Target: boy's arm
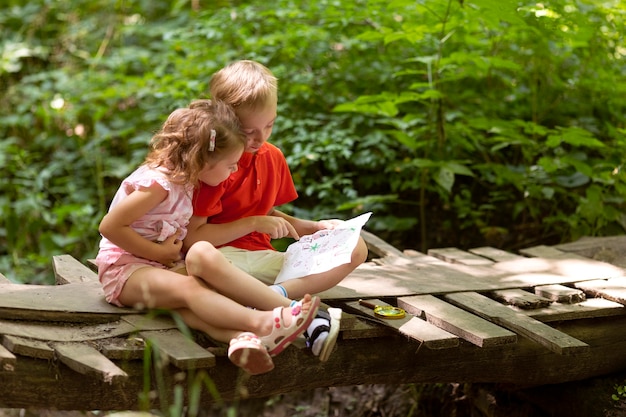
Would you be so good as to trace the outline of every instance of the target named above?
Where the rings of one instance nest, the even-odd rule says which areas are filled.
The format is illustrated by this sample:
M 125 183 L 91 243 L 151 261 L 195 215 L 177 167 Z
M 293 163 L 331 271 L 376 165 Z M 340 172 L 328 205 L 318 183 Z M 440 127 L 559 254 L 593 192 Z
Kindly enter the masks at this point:
M 207 217 L 192 216 L 189 223 L 187 236 L 184 240 L 184 250 L 188 250 L 188 248 L 198 241 L 207 241 L 216 246 L 224 245 L 250 233 L 256 232 L 269 234 L 272 239 L 280 238 L 290 236 L 296 239 L 300 239 L 296 230 L 287 219 L 271 216 L 254 216 L 242 218 L 232 222 L 221 224 L 215 224 L 207 223 Z
M 299 236 L 307 235 L 312 234 L 319 230 L 327 228 L 326 225 L 321 222 L 314 221 L 301 219 L 287 214 L 277 209 L 274 209 L 268 213 L 268 217 L 277 217 L 286 220 L 295 230 Z

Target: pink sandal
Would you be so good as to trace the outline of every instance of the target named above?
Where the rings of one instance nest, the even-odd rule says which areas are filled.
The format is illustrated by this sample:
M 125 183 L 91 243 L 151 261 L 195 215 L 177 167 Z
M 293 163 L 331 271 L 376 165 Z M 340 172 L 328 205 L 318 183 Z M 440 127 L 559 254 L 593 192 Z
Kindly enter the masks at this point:
M 228 352 L 228 356 L 231 362 L 242 369 L 250 375 L 256 375 L 268 372 L 274 369 L 274 364 L 264 345 L 256 334 L 249 332 L 245 332 L 230 340 Z
M 311 298 L 310 307 L 306 314 L 302 310 L 302 306 L 301 302 L 297 303 L 291 307 L 291 322 L 288 326 L 284 323 L 282 314 L 284 307 L 276 307 L 273 311 L 273 323 L 272 332 L 268 335 L 259 337 L 267 348 L 270 356 L 275 356 L 280 353 L 300 335 L 304 332 L 315 317 L 320 304 L 320 298 L 316 296 Z

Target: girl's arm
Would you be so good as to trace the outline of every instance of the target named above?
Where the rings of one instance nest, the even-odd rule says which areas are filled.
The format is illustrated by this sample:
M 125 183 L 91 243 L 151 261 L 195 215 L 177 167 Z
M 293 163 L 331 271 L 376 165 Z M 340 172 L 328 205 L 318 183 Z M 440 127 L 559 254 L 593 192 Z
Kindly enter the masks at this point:
M 148 187 L 135 190 L 111 209 L 104 217 L 101 222 L 99 228 L 100 233 L 114 244 L 136 256 L 159 262 L 164 265 L 168 266 L 179 260 L 182 243 L 177 236 L 172 236 L 160 243 L 153 242 L 143 237 L 133 230 L 130 225 L 167 198 L 168 192 L 156 183 Z

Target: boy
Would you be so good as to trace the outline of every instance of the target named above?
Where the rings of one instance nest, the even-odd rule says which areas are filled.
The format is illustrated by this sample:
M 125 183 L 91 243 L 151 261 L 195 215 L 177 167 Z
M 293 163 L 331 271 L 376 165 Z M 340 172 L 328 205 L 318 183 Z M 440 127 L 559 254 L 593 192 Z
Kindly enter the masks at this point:
M 271 286 L 274 290 L 291 299 L 297 298 L 307 293 L 314 294 L 328 289 L 336 285 L 367 258 L 367 246 L 361 238 L 352 254 L 351 262 L 337 267 L 329 271 L 286 281 L 279 285 L 273 284 L 283 264 L 284 253 L 273 250 L 271 240 L 290 236 L 298 240 L 301 235 L 311 234 L 319 230 L 334 227 L 334 220 L 313 221 L 298 219 L 274 208 L 297 199 L 297 193 L 285 157 L 279 149 L 268 142 L 277 114 L 277 80 L 268 68 L 254 61 L 242 60 L 230 64 L 213 75 L 210 82 L 210 93 L 213 99 L 224 101 L 234 108 L 247 139 L 247 144 L 239 165 L 239 170 L 226 181 L 218 186 L 201 185 L 194 195 L 194 210 L 185 244 L 187 248 L 197 241 L 206 240 L 216 246 L 235 265 Z M 321 360 L 326 360 L 335 343 L 338 330 L 338 321 L 331 327 L 329 314 L 321 310 L 306 333 L 307 343 Z

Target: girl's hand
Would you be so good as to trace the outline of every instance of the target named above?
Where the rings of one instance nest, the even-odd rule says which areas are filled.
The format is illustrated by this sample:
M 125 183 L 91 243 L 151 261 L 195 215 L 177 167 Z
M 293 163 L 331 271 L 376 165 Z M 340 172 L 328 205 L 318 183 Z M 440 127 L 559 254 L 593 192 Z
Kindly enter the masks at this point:
M 183 243 L 180 239 L 181 232 L 179 229 L 176 233 L 170 236 L 162 242 L 156 242 L 159 246 L 159 254 L 158 259 L 154 259 L 160 263 L 167 267 L 173 267 L 176 263 L 182 259 L 181 252 Z

